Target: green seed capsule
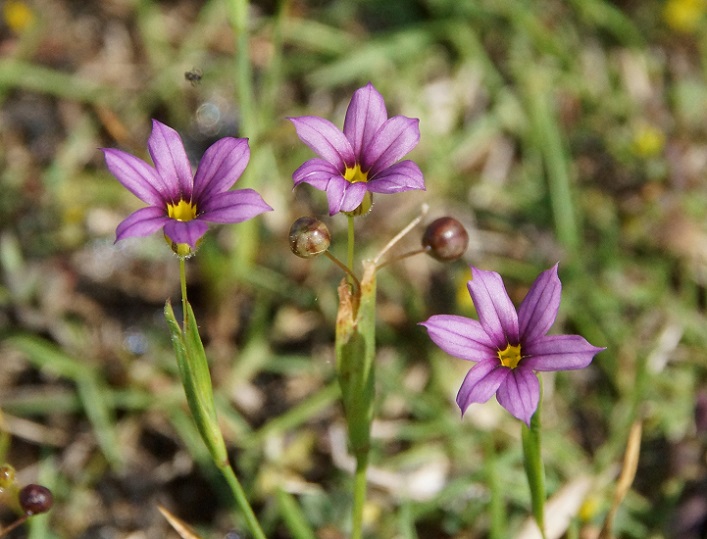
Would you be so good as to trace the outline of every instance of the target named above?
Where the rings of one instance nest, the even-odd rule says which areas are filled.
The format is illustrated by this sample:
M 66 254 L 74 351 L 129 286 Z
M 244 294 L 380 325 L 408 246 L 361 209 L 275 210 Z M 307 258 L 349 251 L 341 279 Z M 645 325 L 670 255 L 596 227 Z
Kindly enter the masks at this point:
M 422 240 L 422 244 L 428 254 L 439 261 L 452 261 L 461 257 L 467 249 L 469 237 L 467 232 L 459 221 L 450 217 L 441 217 L 429 224 L 424 233 Z
M 331 242 L 331 238 L 330 233 L 326 225 L 321 221 L 313 217 L 301 217 L 294 222 L 291 227 L 289 233 L 289 241 L 292 252 L 296 255 L 302 258 L 308 258 L 320 255 L 328 250 Z

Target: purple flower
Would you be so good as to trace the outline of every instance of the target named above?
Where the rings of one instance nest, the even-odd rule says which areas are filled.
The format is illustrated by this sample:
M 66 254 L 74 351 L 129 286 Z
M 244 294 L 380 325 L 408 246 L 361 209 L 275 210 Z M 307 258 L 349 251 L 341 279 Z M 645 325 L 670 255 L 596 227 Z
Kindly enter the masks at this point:
M 604 349 L 593 346 L 579 335 L 545 335 L 555 320 L 560 305 L 561 287 L 556 265 L 539 275 L 516 312 L 498 273 L 472 268 L 472 279 L 467 285 L 479 317 L 479 321 L 455 315 L 437 315 L 420 324 L 426 327 L 433 342 L 450 355 L 477 363 L 471 368 L 463 382 L 456 399 L 463 414 L 470 404 L 486 402 L 494 393 L 500 404 L 514 416 L 528 424 L 538 405 L 540 393 L 538 380 L 534 371 L 551 371 L 580 369 L 588 366 L 595 354 Z
M 298 137 L 320 157 L 308 160 L 293 173 L 294 186 L 304 182 L 326 192 L 331 216 L 340 212 L 352 212 L 361 206 L 368 193 L 392 193 L 425 188 L 423 176 L 418 166 L 412 161 L 397 162 L 415 147 L 419 140 L 419 120 L 402 116 L 388 118 L 384 100 L 380 93 L 370 84 L 355 91 L 346 113 L 343 132 L 326 119 L 312 116 L 289 118 L 295 126 Z
M 271 209 L 257 192 L 251 189 L 229 190 L 243 172 L 249 160 L 250 152 L 247 139 L 227 137 L 219 140 L 206 150 L 194 176 L 181 139 L 175 130 L 153 119 L 153 129 L 148 141 L 148 149 L 155 167 L 132 155 L 118 149 L 103 149 L 108 169 L 130 192 L 149 205 L 137 210 L 120 223 L 116 231 L 116 241 L 131 237 L 144 237 L 161 229 L 178 254 L 189 254 L 195 249 L 198 241 L 207 231 L 209 223 L 239 223 Z M 175 249 L 181 245 L 187 245 L 188 249 Z

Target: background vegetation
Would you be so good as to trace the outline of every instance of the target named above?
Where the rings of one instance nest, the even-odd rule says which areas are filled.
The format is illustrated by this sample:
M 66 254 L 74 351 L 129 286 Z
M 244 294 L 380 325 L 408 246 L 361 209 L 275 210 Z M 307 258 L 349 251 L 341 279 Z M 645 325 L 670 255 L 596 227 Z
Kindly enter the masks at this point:
M 156 508 L 160 503 L 208 537 L 222 537 L 239 523 L 187 414 L 162 311 L 166 297 L 178 298 L 177 261 L 159 236 L 113 244 L 115 225 L 141 204 L 108 174 L 98 147 L 119 147 L 144 157 L 152 117 L 180 130 L 195 161 L 212 141 L 229 134 L 250 137 L 252 161 L 237 187 L 256 187 L 276 211 L 247 224 L 214 229 L 190 264 L 190 291 L 212 362 L 221 417 L 237 468 L 272 539 L 291 537 L 281 507 L 295 500 L 321 539 L 343 538 L 350 501 L 350 463 L 332 363 L 338 270 L 323 259 L 302 261 L 289 253 L 286 230 L 299 215 L 327 216 L 325 196 L 306 186 L 292 192 L 291 172 L 311 155 L 284 117 L 312 113 L 341 124 L 351 92 L 370 80 L 386 98 L 390 113 L 419 117 L 423 137 L 412 155 L 426 175 L 427 192 L 376 197 L 373 213 L 357 222 L 363 253 L 374 254 L 428 202 L 429 220 L 448 213 L 466 223 L 472 242 L 463 262 L 445 266 L 420 256 L 391 266 L 380 276 L 377 407 L 367 519 L 373 538 L 445 538 L 520 537 L 530 502 L 521 462 L 518 423 L 494 402 L 473 407 L 462 421 L 452 399 L 469 365 L 440 352 L 416 323 L 440 312 L 474 316 L 465 288 L 469 264 L 500 272 L 517 302 L 538 273 L 559 260 L 564 292 L 557 332 L 579 333 L 606 349 L 587 370 L 545 377 L 544 420 L 548 489 L 574 518 L 560 530 L 567 537 L 594 537 L 607 513 L 632 420 L 644 421 L 638 476 L 616 519 L 617 537 L 705 538 L 707 528 L 707 341 L 706 322 L 707 6 L 703 0 L 475 0 L 254 0 L 249 7 L 237 0 L 106 0 L 3 0 L 0 33 L 0 407 L 2 411 L 0 459 L 16 467 L 22 483 L 43 482 L 55 492 L 56 506 L 12 537 L 113 538 L 176 537 Z M 345 220 L 324 217 L 334 232 L 334 253 L 345 251 Z M 202 75 L 198 84 L 184 79 L 188 70 Z

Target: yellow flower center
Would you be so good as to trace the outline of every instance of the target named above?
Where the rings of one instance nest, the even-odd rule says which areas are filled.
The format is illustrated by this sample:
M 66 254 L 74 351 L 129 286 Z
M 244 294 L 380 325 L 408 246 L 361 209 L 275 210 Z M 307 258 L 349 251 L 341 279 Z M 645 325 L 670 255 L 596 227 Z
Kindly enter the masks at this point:
M 353 167 L 346 167 L 344 174 L 344 178 L 351 183 L 367 182 L 368 173 L 361 170 L 360 164 L 356 163 Z
M 190 221 L 196 218 L 197 214 L 197 207 L 191 202 L 182 199 L 176 204 L 168 204 L 167 209 L 169 218 L 184 222 Z
M 497 353 L 502 365 L 509 368 L 513 369 L 517 367 L 522 358 L 520 345 L 513 345 L 509 344 L 504 350 L 499 350 Z

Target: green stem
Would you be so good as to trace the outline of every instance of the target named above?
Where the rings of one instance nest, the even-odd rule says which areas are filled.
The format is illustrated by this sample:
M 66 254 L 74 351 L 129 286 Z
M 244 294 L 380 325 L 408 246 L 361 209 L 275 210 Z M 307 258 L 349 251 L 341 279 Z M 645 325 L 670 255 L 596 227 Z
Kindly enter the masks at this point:
M 328 251 L 325 251 L 324 254 L 326 256 L 346 274 L 349 280 L 353 285 L 353 291 L 354 295 L 358 294 L 360 289 L 360 282 L 356 276 L 351 269 L 351 268 L 345 265 L 337 258 Z
M 227 482 L 246 521 L 246 524 L 250 532 L 255 539 L 267 539 L 248 501 L 246 494 L 229 463 L 216 463 Z
M 506 528 L 506 517 L 503 499 L 503 491 L 500 483 L 498 467 L 499 468 L 493 436 L 487 435 L 485 438 L 484 465 L 486 477 L 485 478 L 490 493 L 489 504 L 490 525 L 489 534 L 489 539 L 501 539 L 508 536 Z
M 360 293 L 354 296 L 349 283 L 342 281 L 338 290 L 340 299 L 336 327 L 336 346 L 337 372 L 348 429 L 350 448 L 356 460 L 356 468 L 353 482 L 352 539 L 361 539 L 363 532 L 363 516 L 366 497 L 366 473 L 370 448 L 370 433 L 374 409 L 375 393 L 374 389 L 375 351 L 375 303 L 376 291 L 375 266 L 372 261 L 364 261 L 363 277 L 360 282 Z
M 182 301 L 183 321 L 183 325 L 184 331 L 186 331 L 187 323 L 187 295 L 186 272 L 186 265 L 184 256 L 179 258 L 180 264 L 180 280 Z
M 186 268 L 185 258 L 180 256 L 180 283 L 182 299 L 183 317 L 183 328 L 180 338 L 185 339 L 184 335 L 193 335 L 198 342 L 198 346 L 184 343 L 184 361 L 190 363 L 191 367 L 186 375 L 183 373 L 182 380 L 192 413 L 198 426 L 205 417 L 212 416 L 213 427 L 220 451 L 213 451 L 214 445 L 209 443 L 212 437 L 204 434 L 203 429 L 198 429 L 208 449 L 213 461 L 226 480 L 240 510 L 244 517 L 248 528 L 254 539 L 267 539 L 249 503 L 246 495 L 227 458 L 224 442 L 215 418 L 215 412 L 212 408 L 210 413 L 195 413 L 196 401 L 200 401 L 199 397 L 190 399 L 190 395 L 199 393 L 202 400 L 206 398 L 210 405 L 213 406 L 213 397 L 210 378 L 201 342 L 195 322 L 187 316 L 190 311 L 187 299 Z M 203 388 L 203 381 L 199 388 L 191 387 L 199 383 L 191 378 L 198 378 L 199 366 L 205 370 L 201 372 L 203 378 L 208 382 L 208 389 L 206 393 L 197 391 Z M 187 325 L 188 320 L 192 322 L 191 327 Z M 200 357 L 204 357 L 202 362 L 197 361 Z
M 365 453 L 358 456 L 354 480 L 354 493 L 352 519 L 352 539 L 361 539 L 363 536 L 363 516 L 366 497 L 367 486 L 366 475 L 368 458 L 368 454 Z
M 521 435 L 524 460 L 524 466 L 530 489 L 532 512 L 543 539 L 546 539 L 544 517 L 544 509 L 546 496 L 545 485 L 545 474 L 541 451 L 541 416 L 542 384 L 541 382 L 540 400 L 538 407 L 531 419 L 529 427 L 523 422 Z
M 350 215 L 347 216 L 348 220 L 348 242 L 347 261 L 347 265 L 349 269 L 353 272 L 354 257 L 355 249 L 355 238 L 354 217 Z

